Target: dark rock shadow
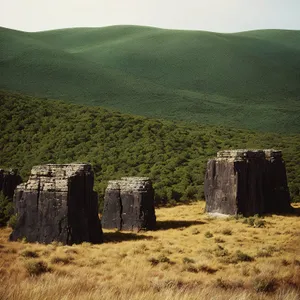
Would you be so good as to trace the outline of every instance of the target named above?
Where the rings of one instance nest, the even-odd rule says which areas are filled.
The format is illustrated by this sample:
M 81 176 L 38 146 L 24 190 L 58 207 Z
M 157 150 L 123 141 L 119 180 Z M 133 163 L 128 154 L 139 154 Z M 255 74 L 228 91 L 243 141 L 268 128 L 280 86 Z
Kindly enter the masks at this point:
M 291 215 L 296 216 L 294 215 L 299 216 L 300 216 L 300 207 L 298 208 L 293 207 L 292 210 Z
M 190 221 L 182 220 L 169 220 L 165 221 L 157 221 L 156 224 L 156 230 L 166 230 L 171 229 L 186 228 L 195 225 L 201 225 L 206 224 L 205 222 L 194 220 Z
M 265 214 L 262 216 L 269 216 L 274 215 L 288 217 L 300 216 L 300 207 L 291 207 L 290 211 L 286 212 L 278 213 L 278 212 Z
M 141 234 L 134 233 L 128 232 L 114 231 L 116 232 L 105 232 L 103 233 L 103 237 L 104 243 L 113 243 L 125 241 L 142 240 L 150 240 L 154 238 L 152 236 L 148 236 Z

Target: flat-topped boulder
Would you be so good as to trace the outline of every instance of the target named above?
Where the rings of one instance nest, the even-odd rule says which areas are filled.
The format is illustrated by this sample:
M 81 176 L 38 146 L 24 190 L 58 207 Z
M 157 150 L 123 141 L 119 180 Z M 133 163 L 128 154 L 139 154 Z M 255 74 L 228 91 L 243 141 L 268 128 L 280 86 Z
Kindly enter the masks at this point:
M 17 223 L 15 228 L 10 237 L 11 240 L 17 240 L 23 238 L 30 242 L 50 243 L 56 241 L 68 244 L 87 242 L 98 243 L 102 242 L 102 233 L 101 224 L 98 215 L 98 204 L 97 193 L 93 191 L 94 179 L 94 174 L 90 164 L 48 164 L 33 167 L 28 181 L 18 186 L 14 196 L 15 209 L 17 214 Z
M 11 200 L 12 200 L 14 193 L 15 188 L 22 182 L 22 178 L 21 177 L 18 173 L 18 170 L 16 169 L 10 169 L 8 170 L 0 169 L 0 192 L 2 192 L 4 196 Z
M 290 198 L 286 174 L 285 164 L 282 158 L 282 151 L 270 149 L 260 150 L 255 150 L 239 149 L 237 150 L 226 150 L 218 152 L 216 158 L 208 161 L 204 184 L 206 204 L 206 211 L 210 213 L 216 213 L 232 215 L 241 214 L 248 216 L 257 214 L 276 213 L 286 213 L 291 211 Z
M 124 177 L 120 180 L 115 180 L 109 181 L 105 194 L 104 201 L 104 208 L 102 220 L 102 224 L 103 228 L 112 229 L 136 231 L 143 229 L 150 230 L 155 229 L 156 224 L 156 220 L 154 204 L 154 192 L 151 180 L 146 177 Z

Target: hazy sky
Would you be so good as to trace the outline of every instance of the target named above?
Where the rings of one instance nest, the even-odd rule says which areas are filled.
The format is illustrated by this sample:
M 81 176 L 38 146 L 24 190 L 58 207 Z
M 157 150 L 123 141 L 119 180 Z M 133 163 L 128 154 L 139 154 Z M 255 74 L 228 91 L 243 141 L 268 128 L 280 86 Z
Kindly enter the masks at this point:
M 35 31 L 71 27 L 102 27 L 102 26 L 123 24 L 146 25 L 164 28 L 187 29 L 223 32 L 233 32 L 256 29 L 272 28 L 291 29 L 300 29 L 300 0 L 208 0 L 204 1 L 196 0 L 80 0 L 0 0 L 0 26 L 27 31 Z

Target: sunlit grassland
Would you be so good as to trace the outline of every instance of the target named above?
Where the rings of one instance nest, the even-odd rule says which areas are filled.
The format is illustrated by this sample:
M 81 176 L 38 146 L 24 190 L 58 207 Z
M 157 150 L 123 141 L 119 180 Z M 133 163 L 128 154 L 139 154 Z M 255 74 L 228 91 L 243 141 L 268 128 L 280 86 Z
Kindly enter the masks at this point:
M 0 299 L 159 299 L 300 299 L 300 254 L 299 250 L 300 238 L 299 230 L 300 218 L 296 215 L 287 216 L 271 215 L 264 218 L 255 218 L 261 222 L 246 222 L 244 218 L 215 219 L 204 213 L 204 202 L 197 203 L 169 208 L 156 209 L 158 230 L 154 231 L 134 233 L 104 230 L 105 243 L 100 245 L 85 243 L 80 245 L 64 246 L 54 243 L 49 245 L 37 244 L 30 244 L 25 241 L 15 242 L 7 242 L 10 228 L 0 229 Z M 298 211 L 300 204 L 294 204 Z

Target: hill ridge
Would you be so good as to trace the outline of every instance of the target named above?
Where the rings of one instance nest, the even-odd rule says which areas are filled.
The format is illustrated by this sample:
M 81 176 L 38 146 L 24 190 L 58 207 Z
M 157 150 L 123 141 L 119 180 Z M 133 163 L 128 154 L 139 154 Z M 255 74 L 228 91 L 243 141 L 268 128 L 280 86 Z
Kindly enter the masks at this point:
M 123 26 L 112 26 L 99 28 L 75 28 L 31 33 L 0 30 L 1 47 L 0 62 L 0 88 L 7 89 L 49 98 L 56 98 L 86 104 L 110 107 L 124 112 L 154 117 L 230 126 L 259 130 L 289 132 L 300 132 L 300 88 L 299 84 L 300 72 L 300 31 L 262 30 L 231 34 L 196 31 L 160 29 L 151 27 Z M 286 110 L 283 115 L 280 109 Z

